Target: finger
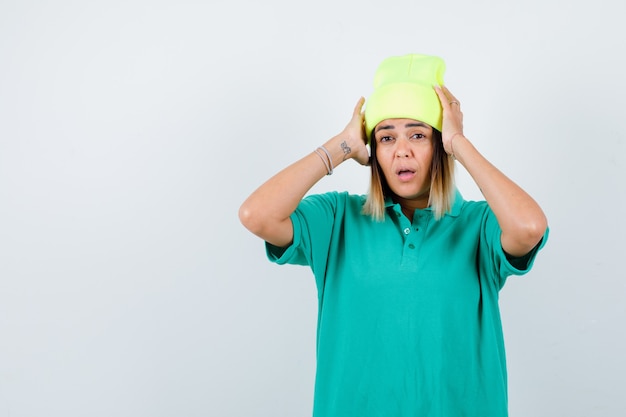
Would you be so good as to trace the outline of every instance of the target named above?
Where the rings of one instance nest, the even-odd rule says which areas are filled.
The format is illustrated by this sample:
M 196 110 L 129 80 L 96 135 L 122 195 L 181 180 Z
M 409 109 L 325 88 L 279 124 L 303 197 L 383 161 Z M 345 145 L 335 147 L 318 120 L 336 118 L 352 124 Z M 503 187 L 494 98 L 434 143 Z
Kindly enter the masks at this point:
M 460 105 L 459 101 L 458 100 L 449 90 L 446 86 L 442 86 L 442 88 L 444 91 L 446 96 L 449 100 L 447 101 L 451 102 L 455 102 L 459 104 Z
M 436 94 L 437 94 L 440 101 L 441 105 L 445 108 L 449 107 L 449 100 L 444 91 L 440 86 L 435 85 L 434 87 Z
M 353 113 L 353 117 L 358 116 L 358 117 L 362 116 L 362 108 L 365 101 L 365 99 L 364 97 L 360 97 L 354 109 Z
M 449 91 L 445 86 L 435 86 L 435 90 L 439 98 L 444 114 L 448 114 L 454 110 L 453 104 L 458 105 L 458 110 L 460 110 L 460 105 L 458 101 L 453 97 Z

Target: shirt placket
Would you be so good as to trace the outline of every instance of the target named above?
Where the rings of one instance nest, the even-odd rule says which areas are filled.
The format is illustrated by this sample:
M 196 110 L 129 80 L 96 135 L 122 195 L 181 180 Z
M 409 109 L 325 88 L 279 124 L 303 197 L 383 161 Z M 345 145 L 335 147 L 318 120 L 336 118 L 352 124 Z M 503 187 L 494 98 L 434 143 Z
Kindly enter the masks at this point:
M 427 212 L 415 211 L 412 224 L 408 219 L 408 218 L 400 213 L 400 226 L 403 237 L 403 246 L 402 267 L 415 267 L 419 259 L 425 233 L 424 233 L 430 217 Z

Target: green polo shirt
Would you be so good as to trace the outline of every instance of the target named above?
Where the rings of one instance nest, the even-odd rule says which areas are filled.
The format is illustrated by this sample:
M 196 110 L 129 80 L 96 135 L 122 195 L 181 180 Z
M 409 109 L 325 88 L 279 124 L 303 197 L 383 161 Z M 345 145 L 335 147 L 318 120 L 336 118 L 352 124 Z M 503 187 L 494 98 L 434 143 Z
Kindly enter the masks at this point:
M 503 251 L 500 242 L 501 229 L 486 202 L 464 201 L 458 191 L 450 213 L 436 222 L 430 209 L 417 210 L 411 223 L 398 206 L 388 201 L 385 220 L 378 222 L 361 213 L 366 197 L 333 192 L 305 197 L 291 217 L 295 239 L 288 248 L 278 248 L 266 243 L 268 258 L 279 264 L 309 265 L 314 273 L 318 293 L 317 365 L 313 416 L 319 417 L 507 417 L 507 379 L 504 344 L 497 295 L 509 275 L 522 275 L 531 269 L 537 250 L 521 265 L 513 266 Z M 548 231 L 537 249 L 544 246 Z

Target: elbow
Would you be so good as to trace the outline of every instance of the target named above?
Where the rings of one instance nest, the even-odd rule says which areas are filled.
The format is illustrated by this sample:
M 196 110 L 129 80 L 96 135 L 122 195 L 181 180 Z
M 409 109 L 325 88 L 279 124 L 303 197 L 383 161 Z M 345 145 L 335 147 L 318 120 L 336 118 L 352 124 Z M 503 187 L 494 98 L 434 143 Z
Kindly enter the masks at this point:
M 520 228 L 518 235 L 521 239 L 521 242 L 525 244 L 525 246 L 529 248 L 529 251 L 539 243 L 544 236 L 548 226 L 547 219 L 541 211 L 540 213 L 527 220 L 519 226 Z
M 240 206 L 238 214 L 240 222 L 248 231 L 261 238 L 266 240 L 271 237 L 272 231 L 276 229 L 277 223 L 271 214 L 271 210 L 266 207 L 247 200 Z
M 548 226 L 547 220 L 544 216 L 543 218 L 531 223 L 526 225 L 525 229 L 521 236 L 523 236 L 527 247 L 530 247 L 529 251 L 536 246 L 541 241 L 544 236 Z
M 546 217 L 542 215 L 534 220 L 525 222 L 517 225 L 514 233 L 508 234 L 503 231 L 502 241 L 503 247 L 508 254 L 521 257 L 527 254 L 532 250 L 540 243 L 544 236 L 548 226 Z
M 261 223 L 255 211 L 248 202 L 244 202 L 240 207 L 238 213 L 239 219 L 242 225 L 252 233 L 257 234 L 261 231 L 262 228 Z
M 293 242 L 293 230 L 291 221 L 289 217 L 283 218 L 276 215 L 272 209 L 263 204 L 258 204 L 254 201 L 248 200 L 240 206 L 238 214 L 240 221 L 245 228 L 258 237 L 275 246 L 284 247 Z

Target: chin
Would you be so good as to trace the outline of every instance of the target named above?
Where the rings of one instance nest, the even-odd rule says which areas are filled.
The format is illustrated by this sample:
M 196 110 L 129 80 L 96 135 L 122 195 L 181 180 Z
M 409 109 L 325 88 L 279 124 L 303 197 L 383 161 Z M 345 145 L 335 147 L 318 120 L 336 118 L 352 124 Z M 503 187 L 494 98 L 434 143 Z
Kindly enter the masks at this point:
M 392 190 L 392 191 L 396 197 L 407 200 L 428 199 L 429 197 L 429 190 L 424 191 L 418 190 Z

